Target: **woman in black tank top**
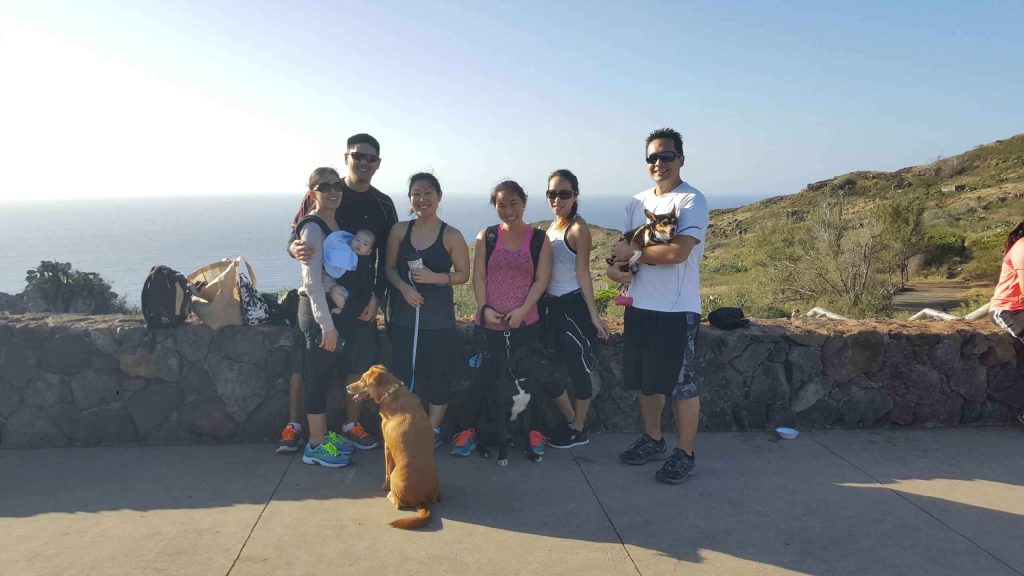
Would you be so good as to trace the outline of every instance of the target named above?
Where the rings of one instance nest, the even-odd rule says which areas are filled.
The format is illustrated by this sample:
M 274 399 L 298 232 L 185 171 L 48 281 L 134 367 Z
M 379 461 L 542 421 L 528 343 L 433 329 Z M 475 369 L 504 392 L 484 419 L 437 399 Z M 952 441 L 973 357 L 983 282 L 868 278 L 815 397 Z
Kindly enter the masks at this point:
M 435 176 L 419 172 L 410 178 L 408 195 L 415 219 L 399 223 L 392 227 L 386 245 L 385 276 L 394 288 L 390 305 L 390 335 L 392 343 L 395 374 L 429 404 L 429 418 L 435 434 L 435 446 L 439 444 L 440 425 L 445 413 L 450 393 L 450 375 L 447 369 L 454 364 L 455 309 L 452 286 L 468 282 L 470 267 L 467 244 L 461 232 L 438 219 L 437 209 L 442 197 L 441 187 Z M 415 374 L 412 366 L 415 352 Z

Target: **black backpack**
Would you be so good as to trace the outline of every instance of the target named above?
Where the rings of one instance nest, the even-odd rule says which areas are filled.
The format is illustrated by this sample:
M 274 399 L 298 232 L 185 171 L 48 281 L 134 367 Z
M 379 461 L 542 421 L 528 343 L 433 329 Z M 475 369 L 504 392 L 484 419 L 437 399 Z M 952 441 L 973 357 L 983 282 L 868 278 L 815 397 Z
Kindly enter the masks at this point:
M 736 307 L 720 307 L 709 313 L 708 317 L 708 321 L 711 325 L 724 330 L 729 330 L 746 327 L 750 324 L 750 320 L 744 317 L 743 309 Z
M 191 312 L 191 291 L 185 278 L 182 274 L 164 265 L 153 266 L 144 284 L 141 296 L 141 304 L 142 312 L 148 327 L 153 328 L 173 327 L 183 325 Z
M 534 278 L 536 278 L 536 271 L 539 260 L 539 256 L 543 246 L 547 239 L 544 231 L 534 228 L 530 240 L 530 246 L 529 248 L 534 267 Z M 487 266 L 496 246 L 498 229 L 498 225 L 494 225 L 487 228 L 485 232 L 485 267 Z

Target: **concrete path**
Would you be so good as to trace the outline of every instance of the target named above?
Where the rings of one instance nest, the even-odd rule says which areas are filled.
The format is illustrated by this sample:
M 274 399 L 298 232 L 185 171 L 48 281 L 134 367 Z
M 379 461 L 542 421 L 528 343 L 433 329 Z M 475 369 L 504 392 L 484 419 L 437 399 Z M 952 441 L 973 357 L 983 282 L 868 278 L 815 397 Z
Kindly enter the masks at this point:
M 699 438 L 698 475 L 682 486 L 659 485 L 652 480 L 657 464 L 635 467 L 619 464 L 616 454 L 634 438 L 613 434 L 596 435 L 588 446 L 568 451 L 549 449 L 542 464 L 531 464 L 518 452 L 507 470 L 479 457 L 460 459 L 438 454 L 445 501 L 436 507 L 434 524 L 422 532 L 400 532 L 386 523 L 411 512 L 395 511 L 378 490 L 383 468 L 381 450 L 358 454 L 351 468 L 332 470 L 303 465 L 298 457 L 277 457 L 268 445 L 92 448 L 0 451 L 0 575 L 86 574 L 261 575 L 349 574 L 556 575 L 717 574 L 955 574 L 1024 575 L 1024 427 L 930 430 L 805 432 L 795 441 L 780 441 L 765 433 L 705 434 Z

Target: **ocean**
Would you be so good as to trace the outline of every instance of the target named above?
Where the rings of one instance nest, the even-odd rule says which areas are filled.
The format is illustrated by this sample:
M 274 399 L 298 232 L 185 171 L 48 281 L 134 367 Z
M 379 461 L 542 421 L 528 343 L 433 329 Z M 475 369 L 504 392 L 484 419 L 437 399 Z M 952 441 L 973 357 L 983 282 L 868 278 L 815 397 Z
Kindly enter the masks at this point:
M 253 267 L 259 290 L 270 291 L 299 285 L 299 265 L 285 253 L 291 220 L 300 201 L 296 195 L 267 195 L 263 196 L 105 199 L 0 204 L 0 292 L 14 294 L 24 290 L 26 272 L 44 260 L 70 262 L 76 270 L 99 273 L 131 305 L 138 305 L 143 283 L 152 265 L 165 264 L 185 274 L 222 258 L 245 257 Z M 445 196 L 439 212 L 440 217 L 472 239 L 481 228 L 499 221 L 485 196 Z M 592 224 L 621 229 L 627 197 L 583 197 L 579 211 Z M 552 218 L 546 202 L 534 200 L 528 204 L 526 220 L 535 222 Z M 406 198 L 394 196 L 400 219 L 408 219 Z

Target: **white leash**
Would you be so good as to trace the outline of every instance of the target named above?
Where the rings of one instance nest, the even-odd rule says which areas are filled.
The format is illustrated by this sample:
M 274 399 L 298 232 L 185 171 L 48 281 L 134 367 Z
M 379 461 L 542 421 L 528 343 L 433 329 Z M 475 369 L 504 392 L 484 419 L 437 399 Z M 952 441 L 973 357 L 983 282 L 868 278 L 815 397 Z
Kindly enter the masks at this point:
M 420 310 L 421 306 L 417 306 L 415 309 L 414 332 L 412 351 L 412 370 L 409 388 L 410 392 L 414 390 L 415 382 L 415 375 L 416 359 L 418 343 L 418 334 L 420 318 Z M 408 277 L 412 286 L 415 287 L 416 285 L 412 277 L 412 269 L 410 268 Z

